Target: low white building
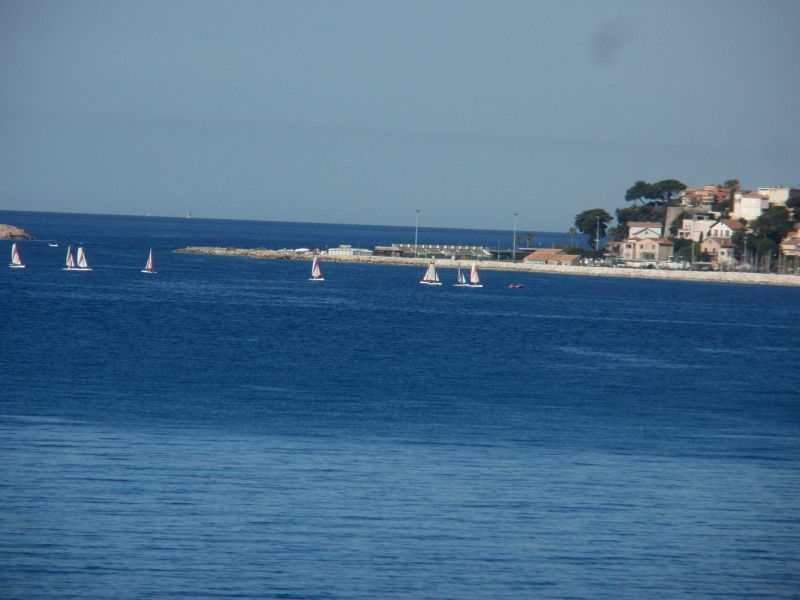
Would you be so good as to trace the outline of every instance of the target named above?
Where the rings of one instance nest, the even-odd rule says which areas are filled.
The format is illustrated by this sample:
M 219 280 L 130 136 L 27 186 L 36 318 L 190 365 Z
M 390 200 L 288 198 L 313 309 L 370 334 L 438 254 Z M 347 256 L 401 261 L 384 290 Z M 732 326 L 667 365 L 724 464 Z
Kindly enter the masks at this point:
M 662 238 L 663 230 L 661 224 L 656 222 L 634 222 L 627 222 L 628 228 L 628 238 Z
M 747 227 L 738 221 L 731 219 L 721 219 L 714 222 L 709 229 L 706 237 L 720 239 L 729 239 L 738 231 L 746 231 Z
M 341 245 L 336 248 L 330 248 L 324 252 L 330 256 L 372 256 L 374 251 L 360 248 L 354 248 L 350 245 Z

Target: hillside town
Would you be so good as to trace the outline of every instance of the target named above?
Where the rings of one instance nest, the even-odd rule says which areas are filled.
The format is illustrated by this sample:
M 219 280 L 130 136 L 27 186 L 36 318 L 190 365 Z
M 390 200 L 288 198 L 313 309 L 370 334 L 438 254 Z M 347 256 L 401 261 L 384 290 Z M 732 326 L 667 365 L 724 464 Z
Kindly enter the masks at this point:
M 797 273 L 800 268 L 800 188 L 785 186 L 764 186 L 752 191 L 739 189 L 738 181 L 732 180 L 721 185 L 712 184 L 690 189 L 677 180 L 665 180 L 652 184 L 639 181 L 627 191 L 626 200 L 633 202 L 633 206 L 616 210 L 617 227 L 607 228 L 608 223 L 615 218 L 602 209 L 593 209 L 576 216 L 576 227 L 587 235 L 596 252 L 591 258 L 619 267 L 715 270 Z M 536 253 L 525 260 L 541 258 L 548 261 L 570 261 L 571 250 L 560 252 Z M 612 239 L 601 247 L 600 243 L 607 232 Z
M 665 180 L 654 184 L 638 181 L 625 196 L 634 206 L 617 209 L 617 227 L 608 227 L 615 218 L 603 209 L 590 209 L 576 216 L 575 227 L 569 232 L 572 238 L 578 232 L 586 234 L 588 248 L 572 244 L 546 248 L 526 246 L 533 234 L 515 235 L 513 249 L 462 245 L 397 243 L 368 249 L 354 248 L 348 245 L 328 249 L 324 254 L 337 257 L 374 255 L 390 257 L 463 260 L 516 261 L 536 265 L 602 265 L 625 268 L 800 273 L 800 188 L 784 186 L 759 187 L 754 191 L 740 190 L 735 179 L 720 185 L 712 184 L 690 189 L 676 180 Z

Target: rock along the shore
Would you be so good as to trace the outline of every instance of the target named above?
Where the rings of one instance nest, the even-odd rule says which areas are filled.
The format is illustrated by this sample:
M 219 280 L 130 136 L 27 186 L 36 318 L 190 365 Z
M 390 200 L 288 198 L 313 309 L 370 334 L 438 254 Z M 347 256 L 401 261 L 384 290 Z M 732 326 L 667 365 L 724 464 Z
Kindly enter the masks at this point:
M 0 239 L 25 240 L 32 240 L 37 239 L 32 234 L 20 228 L 10 225 L 4 224 L 0 224 Z

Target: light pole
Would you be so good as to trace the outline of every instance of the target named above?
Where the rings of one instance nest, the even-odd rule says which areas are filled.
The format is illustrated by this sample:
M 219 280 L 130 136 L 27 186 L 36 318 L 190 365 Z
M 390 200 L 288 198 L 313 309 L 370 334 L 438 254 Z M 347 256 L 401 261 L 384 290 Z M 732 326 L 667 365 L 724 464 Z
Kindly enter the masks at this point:
M 595 249 L 597 253 L 599 250 L 599 236 L 600 220 L 600 216 L 596 216 L 596 238 Z
M 418 257 L 418 230 L 420 210 L 418 209 L 416 210 L 415 231 L 415 244 L 414 242 L 415 250 L 415 257 Z
M 743 267 L 748 264 L 747 257 L 747 232 L 745 231 L 743 238 L 744 242 L 744 246 L 742 260 L 742 265 Z
M 512 248 L 512 262 L 515 262 L 516 258 L 516 239 L 517 219 L 518 213 L 515 212 L 514 215 L 513 225 Z

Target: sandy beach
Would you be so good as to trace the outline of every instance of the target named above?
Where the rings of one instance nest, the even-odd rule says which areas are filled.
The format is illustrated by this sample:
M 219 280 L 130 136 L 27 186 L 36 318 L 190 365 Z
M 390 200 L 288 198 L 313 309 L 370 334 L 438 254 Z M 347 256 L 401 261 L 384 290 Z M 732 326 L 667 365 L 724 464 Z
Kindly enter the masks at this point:
M 776 274 L 708 271 L 676 271 L 652 269 L 618 268 L 594 266 L 545 265 L 491 261 L 480 261 L 480 269 L 485 270 L 498 270 L 525 273 L 545 273 L 565 275 L 671 280 L 758 285 L 800 286 L 800 276 Z M 197 254 L 216 256 L 233 256 L 272 260 L 312 260 L 313 252 L 296 252 L 292 250 L 272 250 L 260 248 L 250 249 L 223 247 L 208 247 L 192 246 L 174 250 L 178 253 Z M 429 261 L 423 258 L 390 257 L 384 256 L 336 256 L 320 255 L 320 260 L 326 262 L 337 262 L 424 267 Z M 469 267 L 470 261 L 436 259 L 436 267 L 445 268 Z

